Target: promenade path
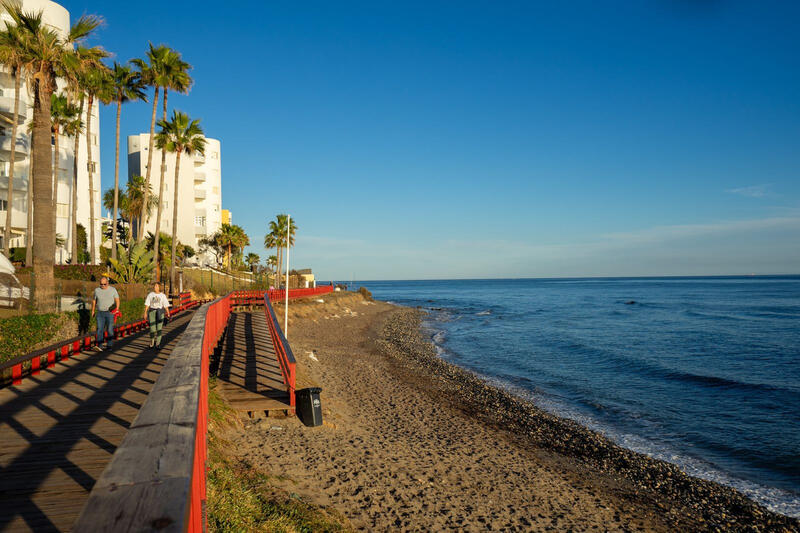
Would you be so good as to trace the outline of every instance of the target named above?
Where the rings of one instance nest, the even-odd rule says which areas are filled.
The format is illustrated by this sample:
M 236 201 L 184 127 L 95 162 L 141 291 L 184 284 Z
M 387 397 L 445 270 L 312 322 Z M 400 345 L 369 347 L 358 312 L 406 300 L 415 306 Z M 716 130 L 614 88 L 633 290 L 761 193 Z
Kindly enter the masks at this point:
M 21 384 L 0 389 L 0 531 L 70 531 L 92 488 L 122 440 L 151 389 L 172 349 L 195 312 L 180 314 L 166 326 L 162 350 L 149 349 L 149 335 L 145 332 L 118 340 L 113 351 L 83 352 L 23 380 Z
M 218 377 L 218 388 L 225 399 L 233 409 L 255 415 L 271 411 L 285 411 L 290 409 L 289 398 L 267 324 L 264 310 L 249 312 L 232 312 L 229 320 L 227 333 L 221 345 L 221 352 L 218 362 L 212 362 L 211 373 Z

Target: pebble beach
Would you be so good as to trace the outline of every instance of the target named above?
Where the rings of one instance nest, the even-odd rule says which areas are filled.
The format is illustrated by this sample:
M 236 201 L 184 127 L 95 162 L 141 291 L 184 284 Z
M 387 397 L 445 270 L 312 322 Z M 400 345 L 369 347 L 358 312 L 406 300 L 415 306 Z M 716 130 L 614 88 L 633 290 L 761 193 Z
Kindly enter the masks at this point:
M 295 418 L 266 418 L 250 420 L 231 437 L 239 457 L 254 466 L 270 465 L 267 473 L 285 490 L 322 506 L 336 508 L 358 530 L 443 531 L 800 531 L 800 521 L 769 511 L 728 487 L 688 476 L 673 465 L 625 449 L 574 422 L 548 414 L 524 399 L 488 384 L 477 376 L 441 359 L 420 330 L 421 311 L 372 301 L 350 293 L 290 304 L 289 339 L 298 362 L 298 386 L 321 386 L 324 425 L 307 429 Z

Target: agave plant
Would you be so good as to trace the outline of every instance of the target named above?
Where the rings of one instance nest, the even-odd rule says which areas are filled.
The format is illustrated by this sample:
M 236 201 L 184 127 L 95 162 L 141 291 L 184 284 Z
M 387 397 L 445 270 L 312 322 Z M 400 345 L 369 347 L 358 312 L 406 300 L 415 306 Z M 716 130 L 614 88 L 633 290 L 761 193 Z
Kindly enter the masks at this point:
M 132 246 L 129 253 L 121 244 L 117 244 L 117 259 L 110 258 L 111 267 L 110 271 L 106 273 L 106 276 L 119 283 L 141 283 L 150 281 L 155 265 L 153 258 L 153 250 L 147 251 L 145 242 L 139 242 Z

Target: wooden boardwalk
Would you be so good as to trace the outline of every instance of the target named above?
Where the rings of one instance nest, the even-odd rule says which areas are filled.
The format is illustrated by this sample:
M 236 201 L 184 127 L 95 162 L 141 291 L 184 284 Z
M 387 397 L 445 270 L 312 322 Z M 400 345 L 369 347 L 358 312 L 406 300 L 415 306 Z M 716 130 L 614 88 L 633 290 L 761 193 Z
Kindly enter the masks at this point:
M 163 341 L 165 345 L 160 351 L 148 349 L 149 337 L 146 332 L 118 340 L 113 351 L 80 353 L 35 376 L 26 377 L 20 385 L 0 389 L 0 531 L 69 531 L 80 512 L 93 486 L 123 438 L 156 380 L 165 361 L 194 313 L 190 312 L 177 317 L 166 328 Z
M 289 399 L 271 339 L 263 310 L 250 312 L 233 312 L 229 320 L 227 334 L 222 344 L 219 361 L 212 363 L 211 372 L 218 377 L 218 385 L 222 395 L 235 410 L 252 414 L 273 411 L 285 411 L 290 409 Z

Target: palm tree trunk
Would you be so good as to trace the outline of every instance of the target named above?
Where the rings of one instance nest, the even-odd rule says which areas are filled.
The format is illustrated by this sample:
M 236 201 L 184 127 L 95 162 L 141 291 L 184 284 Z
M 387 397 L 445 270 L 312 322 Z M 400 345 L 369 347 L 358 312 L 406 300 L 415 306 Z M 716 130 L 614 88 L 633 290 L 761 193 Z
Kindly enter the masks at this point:
M 112 239 L 111 258 L 117 259 L 117 222 L 118 214 L 119 180 L 120 137 L 120 129 L 121 111 L 122 99 L 118 98 L 117 103 L 116 126 L 116 135 L 115 140 L 116 144 L 115 157 L 115 172 L 112 229 Z
M 176 158 L 176 163 L 174 183 L 173 214 L 172 234 L 171 253 L 170 276 L 170 280 L 171 288 L 174 293 L 175 281 L 175 269 L 176 261 L 177 239 L 178 211 L 178 191 L 179 175 L 181 156 L 181 151 L 179 150 L 175 152 Z
M 80 136 L 80 131 L 75 133 L 74 141 L 73 160 L 72 206 L 71 209 L 71 221 L 72 263 L 77 264 L 80 253 L 78 249 L 77 236 L 77 211 L 78 195 L 77 191 L 78 179 L 78 160 Z M 80 100 L 78 117 L 82 120 L 85 100 L 82 93 Z
M 163 199 L 165 180 L 166 154 L 166 149 L 161 149 L 161 157 L 160 180 L 156 223 L 154 239 L 154 250 L 159 250 L 160 242 L 160 230 L 163 207 Z M 163 97 L 163 119 L 167 121 L 167 107 L 168 91 L 165 86 Z M 154 253 L 155 263 L 156 281 L 160 281 L 161 278 L 159 266 L 159 253 Z
M 20 82 L 19 69 L 17 69 L 14 76 L 15 88 L 15 93 L 12 132 L 12 138 L 10 155 L 8 187 L 5 232 L 4 245 L 5 256 L 9 257 L 10 251 L 10 246 L 12 222 L 13 187 L 15 164 L 15 148 L 17 137 L 18 121 L 19 115 L 18 110 L 20 99 Z
M 52 171 L 53 189 L 51 206 L 53 213 L 52 236 L 55 241 L 57 228 L 56 229 L 57 221 L 57 201 L 58 179 L 58 171 L 60 158 L 59 149 L 59 132 L 60 126 L 56 125 L 56 130 L 54 135 L 53 158 L 53 167 Z
M 51 90 L 46 80 L 36 80 L 34 92 L 33 142 L 34 180 L 34 195 L 37 205 L 34 206 L 34 238 L 33 265 L 31 283 L 33 308 L 40 312 L 48 312 L 54 309 L 54 289 L 53 268 L 55 240 L 51 234 L 53 211 L 47 208 L 51 202 L 52 189 L 50 185 L 51 175 L 51 153 L 50 138 L 51 126 L 50 122 Z
M 26 253 L 25 266 L 33 266 L 33 196 L 34 190 L 33 182 L 34 170 L 33 147 L 35 132 L 31 132 L 30 153 L 28 174 L 27 195 L 27 212 L 26 235 Z
M 141 242 L 144 236 L 145 231 L 143 227 L 147 217 L 147 210 L 149 199 L 149 188 L 152 166 L 152 155 L 154 147 L 154 142 L 155 126 L 157 110 L 157 104 L 159 96 L 159 87 L 155 85 L 153 104 L 151 116 L 150 133 L 145 182 L 143 194 L 143 200 L 141 220 L 142 222 L 138 230 L 137 242 Z
M 93 168 L 91 144 L 91 118 L 94 95 L 90 93 L 88 96 L 86 132 L 87 156 L 87 163 L 89 182 L 89 203 L 90 207 L 89 226 L 88 232 L 90 233 L 90 260 L 93 265 L 97 263 L 96 250 L 95 223 L 95 217 L 93 172 Z

